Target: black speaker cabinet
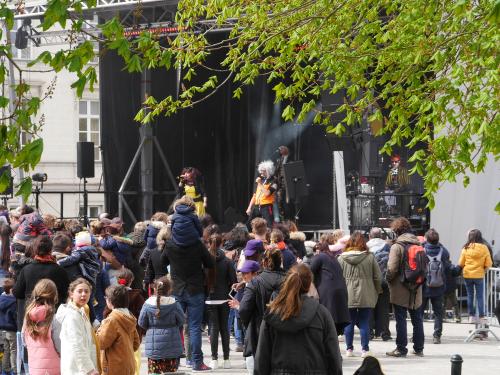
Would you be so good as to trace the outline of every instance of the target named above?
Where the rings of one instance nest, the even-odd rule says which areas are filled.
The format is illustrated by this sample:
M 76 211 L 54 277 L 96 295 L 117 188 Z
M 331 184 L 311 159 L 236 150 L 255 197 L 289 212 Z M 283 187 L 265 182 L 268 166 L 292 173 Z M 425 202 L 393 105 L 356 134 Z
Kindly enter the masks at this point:
M 292 202 L 304 197 L 308 195 L 308 188 L 303 161 L 295 161 L 293 162 L 285 163 L 284 168 L 285 184 L 287 192 L 289 198 Z
M 94 169 L 95 160 L 94 162 L 94 142 L 77 142 L 77 178 L 87 178 L 94 177 L 95 174 Z

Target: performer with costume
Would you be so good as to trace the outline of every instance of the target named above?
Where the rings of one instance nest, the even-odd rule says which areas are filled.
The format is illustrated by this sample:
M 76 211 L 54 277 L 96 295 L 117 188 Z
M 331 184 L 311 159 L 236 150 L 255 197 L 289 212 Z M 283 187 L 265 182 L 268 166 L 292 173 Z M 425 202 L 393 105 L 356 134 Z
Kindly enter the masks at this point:
M 201 172 L 197 169 L 193 167 L 184 167 L 179 178 L 179 185 L 178 196 L 179 198 L 185 195 L 189 196 L 194 200 L 196 209 L 194 210 L 198 217 L 205 215 L 205 210 L 207 206 L 207 197 L 204 189 Z
M 398 155 L 393 155 L 391 158 L 391 166 L 387 174 L 385 185 L 385 193 L 401 193 L 406 191 L 410 183 L 408 171 L 401 163 L 401 157 Z M 399 214 L 404 216 L 406 209 L 405 205 L 406 199 L 397 199 L 397 196 L 386 196 L 385 200 L 391 211 L 395 211 L 394 210 L 398 204 L 402 206 L 401 207 Z
M 250 220 L 256 217 L 261 217 L 265 219 L 269 227 L 272 227 L 274 221 L 273 208 L 277 186 L 274 174 L 275 169 L 274 164 L 271 160 L 262 161 L 258 166 L 259 175 L 256 180 L 257 185 L 256 190 L 250 201 L 246 212 L 250 219 Z

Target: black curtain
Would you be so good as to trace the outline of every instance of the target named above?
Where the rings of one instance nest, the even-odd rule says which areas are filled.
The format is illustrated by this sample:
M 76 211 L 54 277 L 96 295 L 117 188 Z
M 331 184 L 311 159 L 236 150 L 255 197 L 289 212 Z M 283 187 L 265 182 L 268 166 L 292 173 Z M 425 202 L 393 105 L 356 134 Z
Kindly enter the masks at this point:
M 254 189 L 257 162 L 266 159 L 277 159 L 278 155 L 275 151 L 279 145 L 287 145 L 291 150 L 291 158 L 304 160 L 306 175 L 310 184 L 309 197 L 304 201 L 300 217 L 302 224 L 329 226 L 332 222 L 332 162 L 331 149 L 320 126 L 284 124 L 281 119 L 281 107 L 275 104 L 271 86 L 267 84 L 265 78 L 258 78 L 253 86 L 245 88 L 241 101 L 232 97 L 236 85 L 228 83 L 219 89 L 214 95 L 190 109 L 186 109 L 171 117 L 161 117 L 153 124 L 154 131 L 174 175 L 178 176 L 184 166 L 194 166 L 202 172 L 208 197 L 208 212 L 219 222 L 224 221 L 224 212 L 230 207 L 243 214 Z M 105 186 L 108 191 L 117 192 L 139 144 L 139 124 L 132 120 L 140 107 L 140 74 L 130 74 L 125 71 L 119 57 L 113 52 L 107 52 L 100 60 L 100 84 L 103 160 Z M 159 99 L 171 94 L 176 95 L 177 79 L 175 70 L 152 70 L 151 75 L 152 95 Z M 155 191 L 173 190 L 173 187 L 155 150 L 153 170 Z M 166 211 L 171 202 L 172 196 L 156 195 L 154 202 L 154 211 Z M 127 200 L 138 220 L 150 219 L 140 217 L 140 195 L 128 196 Z M 136 166 L 125 190 L 139 191 L 139 167 Z M 114 214 L 118 211 L 116 194 L 109 194 L 106 200 L 107 211 Z M 210 70 L 198 69 L 194 82 L 201 82 L 216 74 Z M 207 66 L 218 68 L 224 55 L 223 51 L 208 58 Z M 130 223 L 132 219 L 125 214 L 124 220 Z M 216 33 L 212 38 L 221 38 Z

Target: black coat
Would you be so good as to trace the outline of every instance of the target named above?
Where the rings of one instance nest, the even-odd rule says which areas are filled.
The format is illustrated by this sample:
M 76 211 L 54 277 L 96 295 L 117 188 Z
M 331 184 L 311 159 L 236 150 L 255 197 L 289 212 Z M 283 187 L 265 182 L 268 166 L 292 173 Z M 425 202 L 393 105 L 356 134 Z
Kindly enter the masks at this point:
M 185 247 L 179 247 L 173 241 L 169 240 L 165 243 L 165 248 L 162 254 L 164 264 L 170 265 L 170 273 L 173 284 L 173 295 L 179 295 L 186 291 L 190 295 L 204 293 L 205 289 L 205 281 L 204 268 L 210 268 L 214 267 L 214 261 L 204 244 L 200 241 L 191 246 Z
M 156 248 L 150 250 L 149 256 L 144 278 L 144 282 L 146 285 L 152 283 L 154 280 L 159 278 L 168 274 L 168 263 L 166 262 L 167 258 L 162 255 L 162 250 Z
M 341 267 L 336 257 L 324 253 L 320 253 L 313 258 L 311 264 L 311 270 L 314 275 L 314 282 L 319 295 L 320 303 L 329 310 L 335 323 L 338 332 L 342 335 L 344 327 L 350 323 L 350 316 L 348 308 L 348 295 L 347 288 Z
M 294 317 L 283 321 L 279 316 L 272 314 L 266 314 L 262 322 L 255 359 L 254 375 L 290 375 L 294 374 L 335 375 L 342 375 L 342 361 L 335 324 L 328 310 L 313 298 L 304 296 L 302 308 L 298 317 Z
M 48 263 L 36 261 L 27 265 L 21 269 L 15 284 L 12 290 L 13 295 L 18 299 L 28 302 L 35 285 L 42 279 L 50 279 L 55 283 L 58 294 L 58 304 L 64 303 L 68 296 L 69 277 L 65 270 L 55 263 Z M 24 306 L 18 306 L 18 326 L 22 326 L 22 323 L 24 315 Z
M 254 355 L 257 347 L 260 326 L 269 301 L 274 291 L 279 291 L 285 276 L 284 272 L 280 271 L 274 271 L 264 270 L 261 274 L 254 278 L 245 288 L 243 297 L 240 303 L 239 314 L 241 320 L 246 329 L 244 356 L 246 357 Z
M 231 289 L 231 286 L 237 282 L 236 271 L 233 262 L 228 259 L 225 255 L 223 250 L 219 249 L 217 253 L 215 265 L 215 282 L 211 292 L 210 290 L 208 299 L 213 300 L 226 300 L 229 298 L 228 295 Z

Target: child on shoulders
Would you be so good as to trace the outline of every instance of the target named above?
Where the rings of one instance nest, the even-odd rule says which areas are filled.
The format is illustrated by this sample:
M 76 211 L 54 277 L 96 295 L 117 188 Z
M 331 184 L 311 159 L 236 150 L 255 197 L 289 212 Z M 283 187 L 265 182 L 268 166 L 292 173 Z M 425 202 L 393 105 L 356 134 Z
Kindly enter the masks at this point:
M 175 213 L 172 216 L 171 222 L 172 238 L 173 242 L 178 246 L 187 247 L 194 245 L 199 241 L 203 233 L 201 224 L 196 214 L 194 213 L 195 209 L 195 204 L 192 198 L 184 196 L 174 203 L 174 209 Z

